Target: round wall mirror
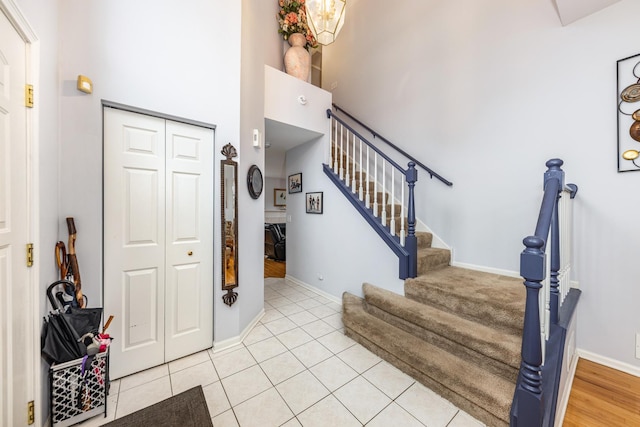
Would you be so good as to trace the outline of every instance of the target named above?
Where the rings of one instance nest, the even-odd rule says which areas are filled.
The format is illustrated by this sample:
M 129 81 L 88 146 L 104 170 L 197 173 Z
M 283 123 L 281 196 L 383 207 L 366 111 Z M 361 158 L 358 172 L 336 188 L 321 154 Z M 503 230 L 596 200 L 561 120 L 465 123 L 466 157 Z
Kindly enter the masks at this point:
M 252 165 L 249 169 L 247 178 L 249 194 L 253 199 L 257 199 L 261 195 L 263 188 L 263 179 L 261 171 L 257 165 Z

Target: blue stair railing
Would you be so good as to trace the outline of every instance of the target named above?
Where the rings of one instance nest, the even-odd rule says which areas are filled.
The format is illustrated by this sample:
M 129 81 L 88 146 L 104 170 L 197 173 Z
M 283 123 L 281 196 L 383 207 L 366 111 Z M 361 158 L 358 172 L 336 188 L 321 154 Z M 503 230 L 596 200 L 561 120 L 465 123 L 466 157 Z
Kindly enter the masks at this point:
M 330 178 L 378 234 L 399 258 L 399 278 L 404 279 L 417 276 L 417 247 L 415 207 L 415 187 L 418 177 L 416 164 L 420 164 L 432 178 L 435 177 L 447 185 L 451 183 L 385 139 L 382 139 L 410 160 L 405 169 L 381 149 L 366 139 L 349 124 L 329 109 L 326 117 L 332 120 L 332 131 L 331 164 L 324 164 L 325 174 Z M 368 130 L 370 129 L 345 111 L 349 118 Z M 382 138 L 376 132 L 375 136 Z
M 544 193 L 534 235 L 526 237 L 523 241 L 525 246 L 520 259 L 520 270 L 526 289 L 526 299 L 522 343 L 520 370 L 511 410 L 511 427 L 553 426 L 556 412 L 567 329 L 575 311 L 580 294 L 579 290 L 570 287 L 571 203 L 578 190 L 575 184 L 564 184 L 563 160 L 551 159 L 545 164 L 548 168 L 544 175 Z M 540 311 L 541 295 L 544 306 Z M 547 279 L 547 268 L 551 272 Z M 551 263 L 547 267 L 547 257 Z

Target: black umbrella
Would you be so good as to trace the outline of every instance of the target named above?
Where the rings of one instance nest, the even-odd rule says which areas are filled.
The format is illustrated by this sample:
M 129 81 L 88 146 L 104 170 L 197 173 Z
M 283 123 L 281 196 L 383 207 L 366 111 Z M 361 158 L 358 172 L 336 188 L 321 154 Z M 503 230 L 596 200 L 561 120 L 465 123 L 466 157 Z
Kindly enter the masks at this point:
M 67 281 L 57 281 L 48 287 L 47 295 L 54 309 L 44 321 L 41 343 L 43 357 L 50 364 L 61 363 L 80 358 L 87 354 L 86 344 L 79 341 L 81 337 L 88 333 L 98 334 L 103 309 L 99 308 L 80 309 L 71 305 L 59 307 L 53 296 L 53 289 L 60 285 L 67 287 L 74 284 Z

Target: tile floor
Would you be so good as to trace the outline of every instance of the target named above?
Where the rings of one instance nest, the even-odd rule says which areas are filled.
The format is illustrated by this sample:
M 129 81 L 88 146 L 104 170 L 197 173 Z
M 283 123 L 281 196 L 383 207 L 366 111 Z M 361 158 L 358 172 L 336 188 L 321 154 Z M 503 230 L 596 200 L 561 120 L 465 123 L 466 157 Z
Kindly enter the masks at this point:
M 83 427 L 100 425 L 155 403 L 200 384 L 203 388 L 214 427 L 327 426 L 378 426 L 480 427 L 481 423 L 344 335 L 341 319 L 341 306 L 305 288 L 287 283 L 284 279 L 267 278 L 265 282 L 265 314 L 241 345 L 219 353 L 205 351 L 112 382 L 106 418 L 98 416 L 82 424 Z

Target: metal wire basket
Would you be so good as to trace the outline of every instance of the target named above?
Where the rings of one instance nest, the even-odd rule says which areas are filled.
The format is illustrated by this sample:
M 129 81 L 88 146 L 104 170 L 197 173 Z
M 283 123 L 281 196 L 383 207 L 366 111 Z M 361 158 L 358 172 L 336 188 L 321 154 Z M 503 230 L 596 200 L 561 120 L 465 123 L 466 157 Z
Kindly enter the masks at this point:
M 109 387 L 108 366 L 108 352 L 96 354 L 90 364 L 86 363 L 83 371 L 83 358 L 77 359 L 64 363 L 52 365 L 49 370 L 51 426 L 56 427 L 69 426 L 103 413 L 106 418 L 107 410 L 107 396 Z

